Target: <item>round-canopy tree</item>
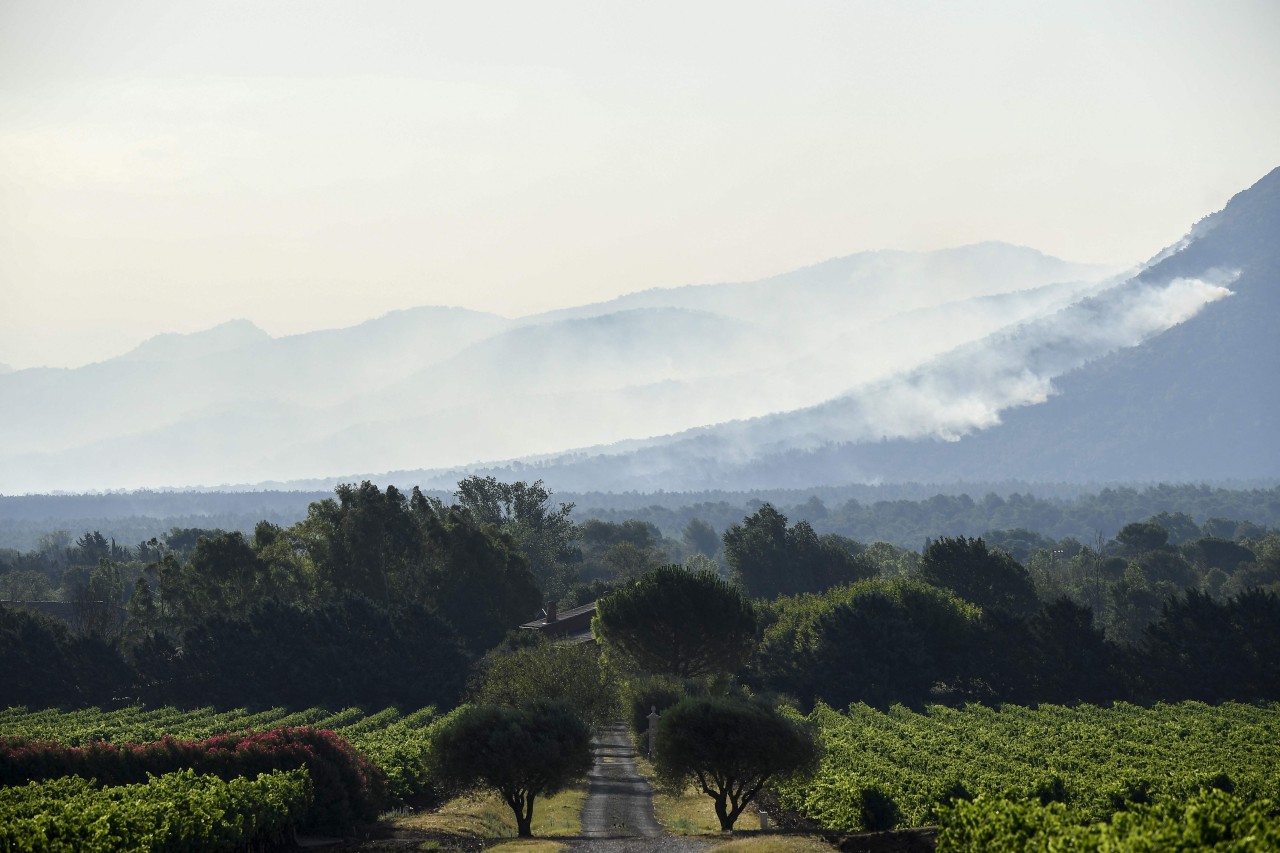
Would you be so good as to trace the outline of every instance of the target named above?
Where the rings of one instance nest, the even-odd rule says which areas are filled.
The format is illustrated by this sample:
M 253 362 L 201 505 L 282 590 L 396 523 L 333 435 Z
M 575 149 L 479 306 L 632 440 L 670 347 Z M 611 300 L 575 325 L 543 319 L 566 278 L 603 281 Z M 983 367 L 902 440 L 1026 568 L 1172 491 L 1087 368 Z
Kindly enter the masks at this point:
M 930 543 L 922 556 L 918 574 L 921 579 L 936 586 L 951 590 L 964 599 L 984 609 L 999 609 L 1016 616 L 1025 617 L 1035 612 L 1040 606 L 1028 571 L 1002 550 L 989 550 L 983 538 L 974 539 L 961 536 L 940 538 Z
M 792 694 L 806 702 L 821 700 L 836 708 L 857 700 L 884 707 L 896 702 L 915 703 L 928 701 L 931 689 L 938 681 L 953 685 L 967 672 L 969 652 L 978 638 L 981 610 L 950 592 L 910 578 L 873 579 L 835 588 L 817 596 L 799 596 L 774 602 L 774 621 L 767 629 L 750 668 L 759 688 Z
M 448 790 L 459 793 L 480 788 L 495 789 L 514 812 L 519 837 L 530 837 L 535 797 L 555 794 L 591 770 L 590 733 L 582 720 L 561 705 L 542 705 L 529 708 L 514 708 L 498 706 L 462 706 L 440 723 L 429 753 L 429 773 Z
M 725 555 L 735 580 L 753 597 L 771 599 L 781 596 L 820 591 L 876 575 L 878 569 L 869 559 L 854 554 L 863 547 L 852 540 L 830 534 L 820 537 L 806 520 L 787 528 L 787 518 L 766 502 L 754 515 L 745 517 L 742 524 L 730 526 L 723 538 Z
M 598 602 L 592 629 L 598 639 L 645 671 L 685 678 L 733 672 L 741 668 L 755 646 L 756 622 L 754 607 L 733 587 L 713 572 L 691 572 L 681 566 L 666 566 L 656 569 Z
M 552 701 L 565 703 L 590 727 L 603 725 L 617 718 L 619 706 L 618 687 L 594 644 L 574 644 L 556 643 L 538 635 L 527 648 L 511 650 L 494 649 L 482 660 L 472 686 L 473 695 L 479 703 L 517 707 L 525 707 Z
M 713 798 L 722 830 L 731 830 L 737 818 L 767 782 L 814 772 L 821 754 L 816 741 L 806 728 L 762 703 L 720 697 L 686 698 L 667 710 L 658 721 L 655 750 L 656 771 L 661 783 L 680 791 L 695 782 L 705 794 Z

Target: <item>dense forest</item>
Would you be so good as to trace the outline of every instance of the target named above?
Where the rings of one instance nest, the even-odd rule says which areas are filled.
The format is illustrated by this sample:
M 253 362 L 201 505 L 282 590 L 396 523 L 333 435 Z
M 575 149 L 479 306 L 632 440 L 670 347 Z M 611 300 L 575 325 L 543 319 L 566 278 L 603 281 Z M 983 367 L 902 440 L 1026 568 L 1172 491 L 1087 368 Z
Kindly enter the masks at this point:
M 575 520 L 573 505 L 559 502 L 541 485 L 470 477 L 448 499 L 363 482 L 311 503 L 304 519 L 287 526 L 261 519 L 250 533 L 185 527 L 127 546 L 96 532 L 47 535 L 36 550 L 0 552 L 0 600 L 40 603 L 1 608 L 4 680 L 10 703 L 73 705 L 137 700 L 179 704 L 452 706 L 460 699 L 474 663 L 552 601 L 564 608 L 596 600 L 669 563 L 720 574 L 752 600 L 760 618 L 754 653 L 738 674 L 753 690 L 790 695 L 803 704 L 1039 701 L 1280 698 L 1280 536 L 1269 525 L 1277 491 L 1228 492 L 1206 489 L 1107 490 L 1071 507 L 1035 499 L 946 497 L 863 506 L 852 500 L 827 513 L 815 498 L 795 520 L 768 502 L 724 525 L 719 514 L 690 515 L 674 537 L 649 518 Z M 860 512 L 890 518 L 896 509 L 913 525 L 942 518 L 918 550 L 843 534 Z M 1182 497 L 1187 508 L 1141 515 L 1087 541 L 1054 533 L 1098 514 Z M 954 533 L 960 518 L 995 518 L 1011 523 L 1053 517 L 1057 526 L 990 529 L 981 538 Z M 1217 514 L 1231 505 L 1258 508 L 1263 522 Z
M 1127 522 L 1163 513 L 1190 515 L 1199 524 L 1216 517 L 1250 521 L 1265 527 L 1280 527 L 1280 485 L 1267 483 L 1108 485 L 1003 482 L 942 485 L 924 483 L 856 484 L 798 489 L 645 493 L 559 492 L 560 500 L 571 506 L 575 522 L 641 520 L 653 524 L 667 537 L 678 538 L 687 524 L 696 517 L 721 531 L 768 502 L 795 520 L 807 521 L 821 533 L 836 533 L 867 542 L 883 541 L 902 547 L 921 548 L 926 538 L 948 535 L 977 536 L 996 529 L 1024 529 L 1055 538 L 1072 537 L 1084 542 L 1112 536 Z M 0 550 L 30 551 L 70 545 L 73 532 L 96 531 L 123 544 L 163 537 L 174 528 L 216 529 L 251 534 L 262 519 L 286 528 L 305 518 L 310 504 L 328 497 L 332 492 L 310 491 L 143 491 L 70 495 L 0 495 Z M 450 492 L 420 489 L 428 497 L 451 501 Z M 397 486 L 407 493 L 413 486 Z

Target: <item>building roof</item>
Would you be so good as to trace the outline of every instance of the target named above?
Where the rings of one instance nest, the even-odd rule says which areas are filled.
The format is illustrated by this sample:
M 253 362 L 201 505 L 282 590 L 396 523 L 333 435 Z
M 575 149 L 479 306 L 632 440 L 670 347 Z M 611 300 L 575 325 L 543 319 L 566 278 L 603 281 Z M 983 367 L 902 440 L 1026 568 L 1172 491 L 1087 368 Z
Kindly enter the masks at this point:
M 585 617 L 585 621 L 589 624 L 590 620 L 596 614 L 596 601 L 585 605 L 558 613 L 556 619 L 550 622 L 546 621 L 548 614 L 544 613 L 542 618 L 520 625 L 522 629 L 545 629 L 552 625 L 567 621 L 578 621 Z
M 521 629 L 536 630 L 549 637 L 564 641 L 579 643 L 592 641 L 591 623 L 596 613 L 596 602 L 591 603 L 556 614 L 554 606 L 548 608 L 549 612 L 545 613 L 542 618 L 520 625 Z

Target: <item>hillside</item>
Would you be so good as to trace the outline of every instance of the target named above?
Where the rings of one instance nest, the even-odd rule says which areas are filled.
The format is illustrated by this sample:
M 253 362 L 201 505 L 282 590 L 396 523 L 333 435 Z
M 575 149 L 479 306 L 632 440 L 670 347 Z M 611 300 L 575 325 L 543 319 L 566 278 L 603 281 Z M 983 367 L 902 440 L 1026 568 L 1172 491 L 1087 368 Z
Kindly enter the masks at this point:
M 644 489 L 790 487 L 847 482 L 944 482 L 1010 479 L 1033 481 L 1182 481 L 1280 477 L 1280 407 L 1274 378 L 1280 373 L 1280 339 L 1272 328 L 1280 309 L 1280 170 L 1275 170 L 1198 225 L 1182 244 L 1165 251 L 1132 278 L 1054 313 L 1003 330 L 938 357 L 924 366 L 806 409 L 688 432 L 659 440 L 621 445 L 537 461 L 537 474 L 568 489 Z M 902 422 L 902 412 L 915 416 L 925 428 Z M 1159 305 L 1169 310 L 1161 316 L 1150 316 Z M 486 469 L 501 476 L 503 465 Z
M 530 471 L 564 491 L 792 488 L 852 482 L 1260 480 L 1280 476 L 1280 414 L 1274 388 L 1280 345 L 1270 325 L 1280 313 L 1280 265 L 1273 235 L 1280 233 L 1280 172 L 1273 172 L 1143 266 L 1120 276 L 997 242 L 925 253 L 865 252 L 757 281 L 652 289 L 600 303 L 516 319 L 434 306 L 396 312 L 353 327 L 275 338 L 242 320 L 192 335 L 162 335 L 115 359 L 72 370 L 22 370 L 0 375 L 0 402 L 11 415 L 0 423 L 0 492 L 304 482 L 319 486 L 371 476 L 447 489 L 468 472 L 528 480 Z
M 428 307 L 398 312 L 355 326 L 275 339 L 246 321 L 234 321 L 194 335 L 160 335 L 121 357 L 77 369 L 20 371 L 0 376 L 0 404 L 13 415 L 0 424 L 0 492 L 218 485 L 351 477 L 397 469 L 450 468 L 483 460 L 525 458 L 650 437 L 813 406 L 856 386 L 896 374 L 1011 325 L 1047 315 L 1097 290 L 1102 269 L 1063 262 L 1027 248 L 991 243 L 927 253 L 868 252 L 759 281 L 653 290 L 601 304 L 513 320 L 464 310 Z

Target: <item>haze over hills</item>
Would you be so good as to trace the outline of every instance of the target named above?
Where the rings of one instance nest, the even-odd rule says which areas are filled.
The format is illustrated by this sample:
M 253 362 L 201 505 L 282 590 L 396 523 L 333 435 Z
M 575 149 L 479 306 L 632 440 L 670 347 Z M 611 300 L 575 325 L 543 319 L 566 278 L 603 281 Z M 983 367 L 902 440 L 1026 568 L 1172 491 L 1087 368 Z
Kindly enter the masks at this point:
M 860 482 L 951 482 L 1009 478 L 1030 481 L 1191 481 L 1280 477 L 1280 394 L 1280 337 L 1274 332 L 1280 305 L 1280 172 L 1278 168 L 1195 226 L 1186 239 L 1158 255 L 1133 277 L 1054 313 L 1008 327 L 973 344 L 962 346 L 918 369 L 853 390 L 819 406 L 642 443 L 540 461 L 536 474 L 574 490 L 609 477 L 617 489 L 790 486 Z
M 7 492 L 236 483 L 342 476 L 347 472 L 460 465 L 645 437 L 818 403 L 860 381 L 894 372 L 1008 324 L 1045 312 L 1095 288 L 1103 270 L 1064 262 L 1018 246 L 985 244 L 925 254 L 874 252 L 836 260 L 759 282 L 675 288 L 568 311 L 511 320 L 458 309 L 424 308 L 398 312 L 353 327 L 273 339 L 246 321 L 234 321 L 195 335 L 160 335 L 121 357 L 80 368 L 21 370 L 0 379 L 0 399 L 15 416 L 0 424 L 0 489 Z
M 1280 475 L 1275 449 L 1277 337 L 1265 327 L 1277 316 L 1277 171 L 1140 270 L 1123 277 L 998 242 L 927 253 L 867 252 L 754 282 L 647 290 L 606 302 L 516 319 L 445 307 L 410 309 L 346 328 L 274 339 L 247 321 L 233 321 L 195 335 L 160 335 L 122 356 L 74 370 L 32 369 L 0 374 L 0 493 L 302 481 L 311 485 L 399 471 L 394 480 L 446 487 L 471 470 L 544 479 L 560 490 L 741 488 L 884 480 L 1086 480 L 1263 477 Z

